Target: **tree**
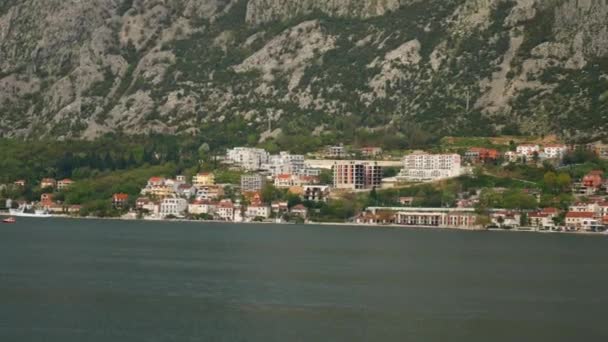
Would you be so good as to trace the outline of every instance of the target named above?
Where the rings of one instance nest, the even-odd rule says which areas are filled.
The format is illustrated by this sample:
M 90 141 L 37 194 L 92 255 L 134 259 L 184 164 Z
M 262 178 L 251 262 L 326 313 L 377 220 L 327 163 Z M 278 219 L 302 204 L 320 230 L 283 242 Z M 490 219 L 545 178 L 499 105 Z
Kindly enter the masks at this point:
M 266 183 L 261 191 L 261 195 L 263 202 L 269 204 L 276 200 L 280 199 L 282 196 L 282 192 L 273 185 L 274 184 Z
M 572 181 L 570 175 L 566 173 L 561 173 L 557 176 L 556 180 L 556 184 L 560 191 L 564 192 L 569 190 L 571 186 Z
M 529 223 L 528 216 L 528 214 L 524 212 L 525 213 L 521 213 L 520 218 L 520 226 L 526 227 Z
M 545 189 L 551 192 L 554 192 L 557 188 L 557 176 L 554 172 L 550 171 L 544 174 L 543 179 L 543 183 L 545 187 Z

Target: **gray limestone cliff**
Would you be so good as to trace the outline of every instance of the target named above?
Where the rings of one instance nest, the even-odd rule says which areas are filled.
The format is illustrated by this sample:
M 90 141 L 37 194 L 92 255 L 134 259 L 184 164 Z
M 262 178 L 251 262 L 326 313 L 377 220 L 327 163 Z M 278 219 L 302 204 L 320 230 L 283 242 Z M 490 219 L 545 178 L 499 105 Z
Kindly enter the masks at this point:
M 0 135 L 30 137 L 72 137 L 93 138 L 107 132 L 134 134 L 153 132 L 206 134 L 230 122 L 240 124 L 253 140 L 261 141 L 282 134 L 311 134 L 316 136 L 351 129 L 384 130 L 406 135 L 412 129 L 439 134 L 536 134 L 557 133 L 577 140 L 603 136 L 608 130 L 608 2 L 602 0 L 154 0 L 7 0 L 0 3 Z

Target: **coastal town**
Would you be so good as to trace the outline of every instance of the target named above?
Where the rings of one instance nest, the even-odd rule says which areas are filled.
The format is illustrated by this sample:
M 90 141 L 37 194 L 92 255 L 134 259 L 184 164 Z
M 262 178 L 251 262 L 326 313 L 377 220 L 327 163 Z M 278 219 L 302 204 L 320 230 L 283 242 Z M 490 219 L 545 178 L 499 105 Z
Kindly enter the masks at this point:
M 605 232 L 608 225 L 608 182 L 603 169 L 586 170 L 579 178 L 573 177 L 573 155 L 577 153 L 601 160 L 608 159 L 608 146 L 601 143 L 581 145 L 526 143 L 516 144 L 512 141 L 502 149 L 472 146 L 451 151 L 409 151 L 401 156 L 386 152 L 379 147 L 328 146 L 322 150 L 305 155 L 286 152 L 272 154 L 262 148 L 236 147 L 215 158 L 215 169 L 200 170 L 193 174 L 154 175 L 135 194 L 117 192 L 107 199 L 117 217 L 125 219 L 166 220 L 172 219 L 235 222 L 316 223 L 326 222 L 365 225 L 467 229 L 493 229 L 539 231 Z M 5 213 L 14 216 L 95 216 L 83 212 L 83 203 L 65 203 L 62 194 L 70 190 L 78 181 L 46 177 L 39 180 L 35 186 L 41 191 L 39 200 L 29 202 L 17 197 L 4 199 Z M 471 184 L 494 173 L 520 167 L 544 172 L 541 183 L 505 176 L 520 183 L 517 189 L 493 184 L 476 184 L 463 186 L 464 179 Z M 2 185 L 2 189 L 25 189 L 31 180 L 17 179 L 11 184 Z M 350 210 L 329 214 L 330 202 L 344 205 L 355 203 Z M 232 182 L 223 182 L 217 178 L 217 170 L 233 172 Z M 429 187 L 439 192 L 439 200 L 429 200 L 435 193 L 423 193 Z M 451 182 L 461 180 L 456 190 Z

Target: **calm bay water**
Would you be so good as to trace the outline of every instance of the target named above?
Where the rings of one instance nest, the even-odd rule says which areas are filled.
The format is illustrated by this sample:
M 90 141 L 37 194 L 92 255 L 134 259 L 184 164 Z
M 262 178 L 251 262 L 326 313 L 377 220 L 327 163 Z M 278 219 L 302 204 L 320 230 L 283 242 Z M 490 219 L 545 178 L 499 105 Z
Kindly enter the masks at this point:
M 406 341 L 606 341 L 608 337 L 608 237 L 518 233 L 497 233 L 304 226 L 228 225 L 219 224 L 21 219 L 14 225 L 0 225 L 0 341 Z

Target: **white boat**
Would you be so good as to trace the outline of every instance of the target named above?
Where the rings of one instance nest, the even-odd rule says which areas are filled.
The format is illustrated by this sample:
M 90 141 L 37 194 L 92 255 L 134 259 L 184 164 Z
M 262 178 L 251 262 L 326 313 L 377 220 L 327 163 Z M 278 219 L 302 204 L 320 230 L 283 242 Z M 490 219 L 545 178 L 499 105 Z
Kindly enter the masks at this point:
M 25 212 L 24 208 L 21 208 L 17 209 L 10 209 L 8 213 L 12 216 L 21 217 L 35 217 L 39 218 L 52 217 L 51 213 L 50 215 L 46 210 L 36 210 L 32 213 Z

